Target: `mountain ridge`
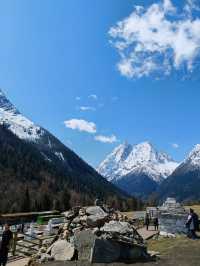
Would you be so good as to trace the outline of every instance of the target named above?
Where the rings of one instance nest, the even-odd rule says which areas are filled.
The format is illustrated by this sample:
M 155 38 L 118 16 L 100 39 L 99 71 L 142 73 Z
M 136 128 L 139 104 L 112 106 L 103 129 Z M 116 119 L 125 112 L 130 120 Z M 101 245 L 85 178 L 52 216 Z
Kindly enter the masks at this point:
M 83 202 L 90 205 L 97 196 L 106 200 L 114 198 L 118 201 L 122 201 L 128 199 L 127 194 L 123 192 L 118 188 L 111 184 L 94 169 L 81 159 L 77 154 L 67 147 L 58 139 L 45 129 L 37 125 L 21 114 L 15 106 L 10 102 L 2 91 L 0 93 L 0 129 L 1 133 L 0 144 L 1 153 L 0 158 L 1 173 L 0 178 L 2 187 L 6 187 L 6 181 L 8 186 L 6 191 L 1 191 L 4 196 L 2 199 L 2 205 L 4 202 L 3 210 L 23 211 L 16 206 L 12 199 L 13 184 L 17 187 L 21 188 L 16 195 L 16 202 L 20 202 L 20 193 L 25 193 L 24 189 L 26 186 L 35 202 L 39 196 L 38 192 L 43 183 L 48 196 L 49 208 L 53 207 L 53 200 L 60 200 L 62 190 L 66 191 L 66 195 L 70 194 L 73 198 L 76 197 L 76 204 Z M 30 205 L 33 207 L 33 201 Z
M 108 179 L 108 180 L 124 190 L 128 193 L 132 195 L 140 195 L 144 196 L 145 192 L 149 194 L 157 189 L 158 185 L 162 183 L 162 181 L 170 175 L 178 165 L 170 156 L 163 152 L 158 152 L 150 142 L 146 141 L 135 145 L 133 145 L 126 143 L 121 144 L 113 150 L 99 166 L 96 170 Z M 148 189 L 148 183 L 151 188 L 152 189 Z M 144 191 L 144 186 L 146 188 Z
M 186 202 L 198 200 L 200 199 L 200 193 L 199 189 L 200 185 L 200 144 L 196 144 L 192 150 L 190 151 L 188 155 L 183 161 L 167 179 L 161 185 L 158 190 L 158 195 L 160 199 L 163 199 L 170 196 L 174 197 L 178 200 L 183 201 L 188 201 Z

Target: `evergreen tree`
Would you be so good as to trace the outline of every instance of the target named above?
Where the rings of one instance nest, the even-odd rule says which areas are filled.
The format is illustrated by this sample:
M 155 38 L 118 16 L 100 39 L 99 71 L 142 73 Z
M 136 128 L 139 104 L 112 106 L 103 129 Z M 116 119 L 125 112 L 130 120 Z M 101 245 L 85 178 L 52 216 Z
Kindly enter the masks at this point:
M 70 209 L 70 197 L 71 199 L 70 194 L 67 188 L 68 187 L 64 187 L 63 191 L 61 193 L 61 203 L 63 210 L 67 210 Z
M 30 212 L 31 208 L 31 201 L 29 192 L 29 188 L 27 186 L 25 190 L 22 194 L 21 197 L 21 205 L 20 210 L 23 212 Z

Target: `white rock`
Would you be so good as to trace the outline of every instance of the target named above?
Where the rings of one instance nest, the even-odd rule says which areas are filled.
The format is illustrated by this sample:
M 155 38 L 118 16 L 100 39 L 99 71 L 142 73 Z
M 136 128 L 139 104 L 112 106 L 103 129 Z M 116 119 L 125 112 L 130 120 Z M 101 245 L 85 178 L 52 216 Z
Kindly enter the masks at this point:
M 110 221 L 110 222 L 105 224 L 101 229 L 101 231 L 106 232 L 110 232 L 117 233 L 121 234 L 132 233 L 133 231 L 129 223 L 125 222 L 115 221 Z
M 65 240 L 59 240 L 55 242 L 52 248 L 51 253 L 52 257 L 57 261 L 69 261 L 73 258 L 75 250 L 74 246 L 70 243 Z

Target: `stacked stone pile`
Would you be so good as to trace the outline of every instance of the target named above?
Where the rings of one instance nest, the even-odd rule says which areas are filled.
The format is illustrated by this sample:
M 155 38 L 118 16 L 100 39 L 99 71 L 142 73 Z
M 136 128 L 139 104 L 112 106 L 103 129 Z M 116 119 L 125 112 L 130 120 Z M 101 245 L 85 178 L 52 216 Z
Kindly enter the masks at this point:
M 30 262 L 30 265 L 34 265 L 34 261 L 38 261 L 41 263 L 51 260 L 61 261 L 76 260 L 86 261 L 98 263 L 107 263 L 125 261 L 130 262 L 134 261 L 150 259 L 150 256 L 147 252 L 146 246 L 141 236 L 137 232 L 132 223 L 127 217 L 117 212 L 111 211 L 105 207 L 95 206 L 84 208 L 77 207 L 67 212 L 65 212 L 66 222 L 59 230 L 53 241 L 50 243 L 45 243 L 38 253 L 34 255 Z
M 160 234 L 164 236 L 171 236 L 177 234 L 187 233 L 186 223 L 188 214 L 183 206 L 174 199 L 172 198 L 168 198 L 160 208 L 159 206 L 159 224 Z

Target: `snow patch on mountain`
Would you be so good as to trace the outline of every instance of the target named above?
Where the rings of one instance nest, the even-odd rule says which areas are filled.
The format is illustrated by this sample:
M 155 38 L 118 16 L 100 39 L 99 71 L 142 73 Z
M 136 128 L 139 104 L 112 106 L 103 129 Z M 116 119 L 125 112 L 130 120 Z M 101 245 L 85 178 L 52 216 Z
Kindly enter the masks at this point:
M 48 157 L 44 152 L 41 152 L 42 155 L 46 161 L 52 162 L 53 161 L 49 158 Z
M 20 113 L 15 107 L 6 97 L 4 93 L 0 90 L 0 124 L 3 124 L 7 126 L 9 130 L 10 130 L 21 139 L 32 141 L 35 141 L 41 138 L 42 135 L 44 134 L 44 130 L 40 127 L 36 125 L 31 121 Z
M 197 168 L 198 166 L 200 169 L 200 144 L 197 144 L 189 154 L 187 158 L 185 159 L 183 163 L 188 164 L 189 164 L 193 167 Z
M 123 178 L 124 176 L 132 174 L 138 174 L 136 175 L 144 174 L 148 176 L 153 180 L 158 183 L 162 182 L 166 178 L 173 172 L 178 165 L 172 158 L 165 153 L 160 152 L 156 151 L 152 145 L 148 142 L 144 142 L 133 146 L 127 143 L 122 144 L 115 148 L 113 152 L 109 155 L 106 158 L 99 166 L 97 169 L 98 172 L 107 178 L 110 182 L 115 182 Z
M 62 153 L 63 152 L 55 152 L 55 154 L 60 160 L 65 161 L 65 159 Z

